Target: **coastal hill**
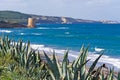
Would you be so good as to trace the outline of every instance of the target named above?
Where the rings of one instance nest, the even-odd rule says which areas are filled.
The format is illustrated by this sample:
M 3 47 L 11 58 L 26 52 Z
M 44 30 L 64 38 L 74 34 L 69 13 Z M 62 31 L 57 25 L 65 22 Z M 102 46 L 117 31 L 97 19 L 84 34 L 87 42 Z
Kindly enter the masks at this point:
M 110 23 L 115 24 L 119 22 L 115 21 L 108 21 L 104 20 L 100 21 L 88 20 L 80 19 L 76 19 L 68 17 L 62 17 L 48 16 L 37 15 L 29 14 L 22 13 L 14 11 L 0 11 L 0 21 L 3 21 L 7 23 L 14 23 L 27 24 L 27 20 L 30 16 L 31 17 L 36 19 L 36 23 L 45 24 L 73 24 L 88 23 L 101 23 L 101 24 L 105 23 L 109 24 Z
M 2 21 L 12 23 L 27 23 L 27 19 L 32 16 L 30 16 L 30 15 L 18 12 L 12 11 L 0 11 L 0 21 Z

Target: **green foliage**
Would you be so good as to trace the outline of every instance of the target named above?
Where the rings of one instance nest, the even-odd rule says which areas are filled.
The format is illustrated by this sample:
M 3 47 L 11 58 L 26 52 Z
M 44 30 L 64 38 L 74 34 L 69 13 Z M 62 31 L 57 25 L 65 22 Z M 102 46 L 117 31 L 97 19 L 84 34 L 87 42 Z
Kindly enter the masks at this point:
M 0 80 L 120 80 L 120 72 L 118 72 L 116 76 L 114 73 L 114 69 L 108 69 L 105 64 L 97 68 L 95 67 L 102 54 L 95 60 L 89 68 L 86 67 L 86 65 L 89 60 L 87 60 L 88 48 L 89 47 L 85 48 L 83 45 L 82 47 L 79 54 L 77 60 L 76 58 L 73 62 L 69 62 L 68 55 L 69 55 L 69 51 L 66 51 L 62 60 L 63 61 L 59 61 L 58 57 L 56 55 L 55 51 L 53 51 L 52 57 L 48 56 L 46 52 L 43 51 L 45 59 L 47 60 L 43 61 L 38 50 L 35 50 L 31 49 L 29 40 L 28 43 L 23 43 L 22 39 L 17 42 L 8 38 L 9 37 L 1 37 L 0 40 Z M 104 74 L 103 68 L 105 68 L 108 72 Z
M 0 11 L 0 16 L 1 18 L 12 19 L 26 19 L 31 16 L 29 16 L 29 15 L 18 12 L 10 11 Z
M 0 61 L 0 66 L 7 69 L 6 72 L 6 73 L 9 72 L 10 74 L 10 71 L 12 75 L 13 73 L 19 76 L 25 75 L 22 77 L 27 78 L 34 79 L 38 78 L 39 76 L 37 77 L 36 74 L 43 75 L 39 72 L 42 72 L 38 69 L 40 68 L 41 70 L 44 66 L 44 64 L 41 64 L 41 60 L 39 52 L 36 51 L 30 48 L 30 42 L 26 43 L 28 44 L 23 44 L 22 40 L 21 40 L 17 42 L 14 41 L 9 39 L 8 37 L 3 37 L 5 38 L 0 38 L 0 57 L 1 63 Z M 4 75 L 6 74 L 3 75 L 3 71 L 5 70 L 1 70 L 1 75 L 2 77 L 7 75 L 9 74 Z M 4 77 L 7 78 L 9 77 Z
M 0 11 L 0 21 L 10 22 L 13 23 L 17 23 L 26 22 L 29 17 L 32 17 L 30 15 L 21 13 L 20 12 L 10 11 Z

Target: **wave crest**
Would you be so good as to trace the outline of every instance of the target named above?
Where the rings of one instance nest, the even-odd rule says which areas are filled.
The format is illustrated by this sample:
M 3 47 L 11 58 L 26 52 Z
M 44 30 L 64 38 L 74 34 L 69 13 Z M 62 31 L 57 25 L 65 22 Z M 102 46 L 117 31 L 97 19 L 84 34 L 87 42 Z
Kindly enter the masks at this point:
M 120 69 L 120 59 L 116 58 L 109 57 L 109 56 L 104 55 L 100 58 L 99 62 L 101 63 L 105 63 L 109 65 L 113 66 L 117 69 Z M 64 55 L 64 54 L 66 50 L 54 49 L 49 47 L 45 47 L 45 45 L 38 45 L 34 44 L 30 46 L 34 49 L 37 49 L 41 51 L 43 51 L 43 50 L 47 52 L 51 52 L 51 51 L 55 50 L 56 54 L 59 55 Z M 71 62 L 72 61 L 78 57 L 79 53 L 79 52 L 74 51 L 70 50 L 69 53 L 69 57 Z M 87 59 L 91 59 L 89 60 L 93 62 L 94 60 L 95 62 L 95 59 L 100 55 L 98 54 L 94 54 L 97 52 L 89 52 Z M 99 63 L 98 62 L 98 64 L 99 64 Z
M 44 27 L 39 27 L 35 29 L 70 29 L 67 27 L 60 27 L 56 28 Z
M 0 32 L 5 33 L 11 33 L 13 31 L 7 30 L 0 30 Z
M 100 52 L 104 50 L 103 48 L 99 48 L 95 47 L 95 51 L 98 52 Z

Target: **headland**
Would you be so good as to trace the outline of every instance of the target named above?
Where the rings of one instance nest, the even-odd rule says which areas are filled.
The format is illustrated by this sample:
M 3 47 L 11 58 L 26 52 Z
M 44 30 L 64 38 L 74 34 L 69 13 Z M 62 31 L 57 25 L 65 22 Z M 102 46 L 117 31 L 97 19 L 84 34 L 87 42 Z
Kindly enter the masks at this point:
M 9 28 L 14 27 L 27 27 L 28 22 L 27 24 L 29 18 L 34 18 L 36 23 L 39 24 L 80 24 L 84 23 L 88 24 L 86 23 L 91 24 L 118 24 L 120 23 L 116 21 L 106 20 L 98 20 L 100 21 L 93 20 L 79 19 L 77 19 L 69 17 L 63 17 L 49 16 L 39 15 L 31 14 L 27 14 L 19 12 L 13 11 L 0 11 L 0 27 L 8 27 L 6 28 L 11 27 Z M 24 23 L 24 26 L 21 26 L 21 24 L 23 25 Z

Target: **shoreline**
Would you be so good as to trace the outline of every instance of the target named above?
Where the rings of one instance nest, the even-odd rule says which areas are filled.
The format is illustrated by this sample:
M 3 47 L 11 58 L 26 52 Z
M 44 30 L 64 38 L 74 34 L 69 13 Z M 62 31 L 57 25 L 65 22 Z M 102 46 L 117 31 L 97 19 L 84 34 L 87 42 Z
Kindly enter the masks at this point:
M 22 73 L 22 77 L 24 73 L 24 75 L 31 75 L 31 67 L 32 69 L 32 73 L 36 73 L 32 77 L 39 77 L 39 75 L 35 75 L 41 71 L 49 71 L 48 74 L 49 75 L 55 73 L 54 75 L 56 76 L 56 74 L 55 72 L 65 72 L 59 76 L 57 77 L 59 78 L 54 78 L 54 80 L 61 78 L 61 75 L 62 77 L 64 73 L 67 74 L 71 73 L 70 74 L 70 75 L 73 74 L 74 73 L 75 75 L 77 70 L 77 74 L 84 72 L 84 76 L 87 76 L 87 75 L 94 79 L 96 77 L 100 78 L 100 76 L 104 78 L 108 78 L 109 80 L 109 76 L 110 76 L 116 79 L 116 76 L 120 76 L 119 71 L 114 71 L 114 69 L 109 68 L 105 65 L 107 64 L 103 64 L 97 67 L 96 68 L 96 63 L 97 65 L 99 59 L 101 58 L 102 54 L 97 57 L 92 63 L 90 66 L 86 65 L 89 60 L 87 60 L 88 52 L 88 48 L 84 48 L 86 47 L 82 46 L 80 52 L 81 54 L 78 55 L 79 58 L 75 59 L 75 61 L 71 62 L 68 60 L 74 59 L 69 57 L 72 53 L 65 51 L 65 55 L 61 57 L 62 56 L 56 55 L 54 54 L 56 50 L 56 48 L 54 51 L 47 48 L 48 51 L 47 52 L 45 51 L 41 52 L 42 50 L 46 49 L 46 48 L 46 47 L 42 45 L 43 46 L 38 45 L 37 48 L 36 45 L 32 46 L 33 44 L 32 45 L 29 41 L 26 43 L 22 42 L 22 40 L 15 42 L 14 40 L 10 40 L 8 37 L 2 38 L 1 36 L 1 59 L 5 60 L 5 63 L 9 63 L 8 64 L 4 66 L 4 63 L 2 63 L 1 67 L 3 66 L 3 71 L 4 69 L 6 72 L 10 72 L 12 74 L 17 72 L 20 73 L 20 77 L 21 75 L 21 68 L 23 72 L 24 71 L 26 71 Z M 75 79 L 75 76 L 72 76 L 71 79 Z M 41 51 L 38 49 L 41 47 L 42 47 Z M 78 74 L 78 77 L 76 77 L 77 80 L 79 76 Z M 42 53 L 44 55 L 39 55 Z M 37 49 L 35 49 L 36 46 Z M 53 55 L 51 54 L 52 52 L 53 54 Z M 81 76 L 80 76 L 81 78 L 83 77 Z M 86 77 L 87 80 L 88 77 Z M 61 60 L 63 61 L 58 61 Z M 14 67 L 10 67 L 11 66 L 12 66 Z M 19 72 L 17 71 L 20 70 Z M 15 77 L 14 75 L 13 78 Z M 31 76 L 26 76 L 29 77 Z M 33 46 L 34 48 L 32 48 Z M 112 73 L 111 71 L 112 69 Z M 36 72 L 37 70 L 38 72 Z M 63 53 L 63 50 L 62 51 Z M 14 63 L 14 66 L 13 65 Z M 71 72 L 72 70 L 72 73 Z
M 119 71 L 120 69 L 120 61 L 119 63 L 120 59 L 111 57 L 103 54 L 99 61 L 98 62 L 97 67 L 103 65 L 101 64 L 105 64 L 108 66 L 106 67 L 113 68 L 113 66 L 115 71 Z M 44 45 L 36 44 L 31 44 L 31 48 L 35 49 L 36 51 L 36 49 L 40 51 L 45 51 L 45 52 L 49 54 L 47 55 L 53 55 L 51 54 L 54 50 L 56 54 L 58 57 L 59 55 L 61 59 L 64 55 L 64 53 L 66 50 L 61 49 L 57 49 L 49 47 L 45 47 Z M 88 57 L 86 58 L 91 60 L 87 63 L 88 67 L 92 64 L 91 63 L 101 54 L 97 54 L 90 52 L 88 52 Z M 70 50 L 68 55 L 70 55 L 68 57 L 70 61 L 71 62 L 77 58 L 79 53 L 80 52 L 72 51 Z

